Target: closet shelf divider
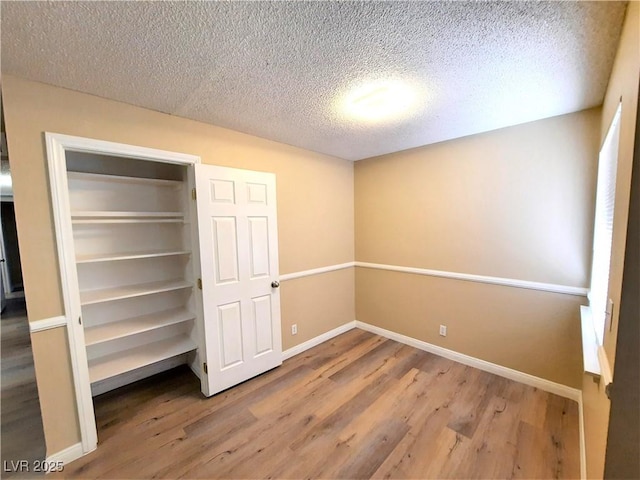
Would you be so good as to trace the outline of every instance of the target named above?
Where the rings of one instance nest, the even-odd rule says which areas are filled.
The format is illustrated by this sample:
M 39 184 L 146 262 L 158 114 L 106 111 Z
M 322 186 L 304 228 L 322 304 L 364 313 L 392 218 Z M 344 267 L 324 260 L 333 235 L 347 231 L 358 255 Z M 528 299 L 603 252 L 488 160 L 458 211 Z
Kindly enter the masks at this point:
M 141 296 L 148 295 L 193 287 L 193 283 L 182 279 L 154 282 L 121 286 L 96 290 L 80 291 L 80 297 L 81 305 L 87 305 Z
M 106 355 L 89 361 L 89 372 L 90 382 L 93 383 L 109 378 L 179 355 L 195 350 L 197 347 L 193 341 L 185 335 L 178 336 L 145 345 L 144 348 L 135 348 Z
M 80 264 L 113 261 L 127 260 L 173 256 L 188 255 L 192 252 L 188 250 L 175 249 L 173 250 L 154 250 L 120 253 L 111 253 L 78 255 L 76 258 L 76 263 Z
M 184 322 L 190 321 L 195 319 L 195 314 L 184 308 L 176 308 L 150 314 L 143 315 L 122 320 L 90 327 L 85 326 L 85 343 L 87 347 L 141 333 Z

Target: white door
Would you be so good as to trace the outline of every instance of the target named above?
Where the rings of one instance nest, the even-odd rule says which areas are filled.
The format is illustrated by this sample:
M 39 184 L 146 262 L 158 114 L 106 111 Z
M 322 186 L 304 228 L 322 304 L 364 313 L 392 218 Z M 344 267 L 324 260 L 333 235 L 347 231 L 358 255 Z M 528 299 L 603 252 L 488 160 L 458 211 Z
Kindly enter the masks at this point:
M 204 318 L 204 361 L 207 367 L 207 382 L 203 382 L 203 393 L 211 395 L 273 368 L 282 363 L 277 230 L 275 174 L 265 173 L 199 164 L 195 164 L 195 174 Z

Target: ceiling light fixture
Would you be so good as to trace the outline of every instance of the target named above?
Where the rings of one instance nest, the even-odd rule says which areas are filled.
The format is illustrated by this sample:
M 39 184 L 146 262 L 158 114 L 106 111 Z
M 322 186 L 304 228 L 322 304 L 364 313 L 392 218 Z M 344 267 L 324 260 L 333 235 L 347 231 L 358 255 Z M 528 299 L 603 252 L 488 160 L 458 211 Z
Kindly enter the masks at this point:
M 370 83 L 356 89 L 345 97 L 343 108 L 348 115 L 359 119 L 374 122 L 395 119 L 401 116 L 409 114 L 411 110 L 415 108 L 417 97 L 415 90 L 410 87 L 405 83 L 398 81 L 387 81 Z

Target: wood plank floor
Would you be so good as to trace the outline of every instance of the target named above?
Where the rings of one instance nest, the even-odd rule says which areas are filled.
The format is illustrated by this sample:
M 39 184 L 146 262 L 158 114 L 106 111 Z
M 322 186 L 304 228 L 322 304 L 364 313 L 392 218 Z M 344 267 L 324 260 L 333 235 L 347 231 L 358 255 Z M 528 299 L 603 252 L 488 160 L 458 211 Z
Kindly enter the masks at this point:
M 67 466 L 60 478 L 107 478 L 579 478 L 578 408 L 575 402 L 456 363 L 360 330 L 352 330 L 285 362 L 283 366 L 206 400 L 199 392 L 199 382 L 187 368 L 180 368 L 95 398 L 100 444 L 96 451 Z
M 5 462 L 27 460 L 32 467 L 35 460 L 44 460 L 45 444 L 33 360 L 29 330 L 24 299 L 8 300 L 6 309 L 2 313 L 0 322 L 1 352 L 1 388 L 0 392 L 1 410 L 0 418 L 2 471 L 2 478 L 25 476 L 12 471 L 7 471 Z

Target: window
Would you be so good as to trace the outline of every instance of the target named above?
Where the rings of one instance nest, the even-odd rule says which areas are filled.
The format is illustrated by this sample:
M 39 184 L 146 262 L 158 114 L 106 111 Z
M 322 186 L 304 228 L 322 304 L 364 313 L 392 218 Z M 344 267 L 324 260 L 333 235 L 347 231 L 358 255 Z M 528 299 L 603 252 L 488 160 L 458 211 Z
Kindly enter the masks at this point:
M 614 211 L 617 167 L 620 127 L 620 121 L 621 105 L 619 105 L 608 131 L 599 155 L 594 231 L 593 252 L 589 301 L 598 345 L 602 345 L 607 315 L 612 314 L 608 305 L 608 289 L 612 242 Z

